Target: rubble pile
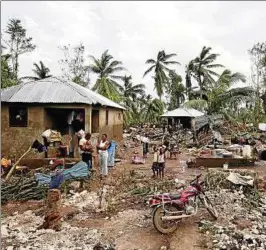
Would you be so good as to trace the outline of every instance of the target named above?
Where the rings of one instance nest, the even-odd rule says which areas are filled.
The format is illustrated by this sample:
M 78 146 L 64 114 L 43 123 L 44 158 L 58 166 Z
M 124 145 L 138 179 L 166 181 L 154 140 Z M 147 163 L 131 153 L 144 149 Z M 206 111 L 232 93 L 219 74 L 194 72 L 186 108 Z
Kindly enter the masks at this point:
M 206 192 L 207 195 L 214 204 L 219 216 L 218 220 L 216 222 L 202 221 L 199 226 L 201 231 L 208 235 L 210 235 L 212 239 L 212 245 L 211 249 L 254 249 L 258 250 L 266 249 L 266 198 L 258 194 L 255 187 L 249 187 L 242 185 L 229 185 L 227 180 L 222 181 L 220 176 L 216 178 L 221 181 L 216 183 L 216 188 L 210 184 L 215 182 L 210 182 L 206 184 L 212 186 L 212 189 Z M 212 172 L 213 178 L 216 175 Z
M 73 227 L 65 222 L 62 223 L 62 230 L 58 232 L 50 229 L 44 230 L 45 229 L 37 230 L 38 226 L 42 224 L 42 218 L 36 216 L 30 211 L 26 211 L 25 213 L 18 215 L 11 216 L 7 218 L 2 218 L 1 234 L 2 242 L 6 247 L 8 249 L 19 249 L 23 250 L 30 249 L 42 249 L 46 250 L 51 249 L 86 249 L 90 250 L 99 249 L 103 249 L 110 250 L 114 248 L 107 244 L 103 244 L 101 248 L 93 248 L 97 245 L 97 242 L 100 242 L 101 234 L 98 229 L 81 228 Z
M 108 207 L 108 203 L 107 199 L 109 198 L 109 193 L 110 195 L 113 191 L 113 187 L 108 185 L 105 185 L 101 188 L 100 188 L 98 192 L 89 192 L 85 190 L 79 193 L 70 194 L 68 198 L 63 201 L 63 205 L 70 206 L 79 209 L 77 210 L 81 212 L 86 211 L 99 212 L 106 211 Z

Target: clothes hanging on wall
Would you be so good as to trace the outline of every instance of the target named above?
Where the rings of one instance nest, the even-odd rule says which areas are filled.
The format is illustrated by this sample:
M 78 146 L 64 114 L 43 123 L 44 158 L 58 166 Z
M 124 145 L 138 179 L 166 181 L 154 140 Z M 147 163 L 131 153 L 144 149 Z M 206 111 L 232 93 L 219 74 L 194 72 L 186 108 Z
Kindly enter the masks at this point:
M 74 120 L 75 112 L 76 111 L 71 111 L 68 116 L 67 121 L 68 125 L 71 125 L 73 120 Z

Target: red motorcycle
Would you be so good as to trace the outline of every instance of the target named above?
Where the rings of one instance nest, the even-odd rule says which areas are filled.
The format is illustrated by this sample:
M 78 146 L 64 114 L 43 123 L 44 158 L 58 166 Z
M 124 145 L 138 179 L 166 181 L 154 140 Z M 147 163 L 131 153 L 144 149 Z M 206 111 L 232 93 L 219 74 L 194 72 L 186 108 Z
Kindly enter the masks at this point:
M 204 192 L 203 187 L 204 182 L 199 182 L 200 174 L 192 181 L 191 181 L 189 186 L 184 189 L 178 194 L 164 194 L 154 195 L 149 201 L 150 207 L 154 208 L 153 213 L 153 224 L 156 230 L 161 233 L 166 234 L 174 232 L 177 228 L 179 222 L 184 218 L 190 217 L 197 214 L 200 201 L 215 220 L 218 218 L 217 212 L 212 204 Z

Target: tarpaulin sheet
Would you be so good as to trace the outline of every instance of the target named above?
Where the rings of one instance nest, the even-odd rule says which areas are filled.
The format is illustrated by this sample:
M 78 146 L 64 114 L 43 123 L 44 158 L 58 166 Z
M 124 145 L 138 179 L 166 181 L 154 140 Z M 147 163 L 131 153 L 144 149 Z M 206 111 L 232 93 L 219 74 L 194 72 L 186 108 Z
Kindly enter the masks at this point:
M 84 178 L 89 177 L 91 174 L 86 163 L 82 161 L 80 161 L 71 168 L 70 169 L 66 169 L 62 171 L 48 175 L 46 174 L 36 173 L 35 176 L 36 180 L 37 180 L 39 185 L 45 184 L 49 184 L 52 182 L 52 178 L 56 183 L 61 183 L 66 180 Z M 55 185 L 54 183 L 53 186 Z

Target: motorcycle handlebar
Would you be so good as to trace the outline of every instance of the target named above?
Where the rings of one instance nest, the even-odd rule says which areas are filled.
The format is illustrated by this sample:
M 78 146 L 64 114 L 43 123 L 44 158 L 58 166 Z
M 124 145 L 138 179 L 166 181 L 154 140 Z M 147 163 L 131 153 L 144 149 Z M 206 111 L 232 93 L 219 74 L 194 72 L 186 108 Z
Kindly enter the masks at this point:
M 203 174 L 198 174 L 200 175 L 196 175 L 198 176 L 193 180 L 189 183 L 191 184 L 196 181 L 198 181 L 198 180 L 202 175 Z

